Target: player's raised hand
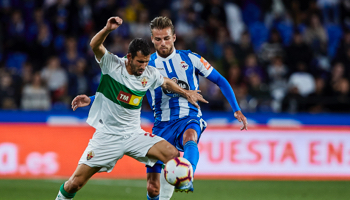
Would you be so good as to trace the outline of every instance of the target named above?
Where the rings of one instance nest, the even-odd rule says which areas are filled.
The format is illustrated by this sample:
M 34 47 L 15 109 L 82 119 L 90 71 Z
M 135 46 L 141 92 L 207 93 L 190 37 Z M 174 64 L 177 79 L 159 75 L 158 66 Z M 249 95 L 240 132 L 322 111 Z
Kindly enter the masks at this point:
M 112 31 L 116 29 L 121 25 L 122 25 L 123 21 L 120 17 L 116 16 L 117 17 L 112 17 L 108 19 L 106 26 L 106 28 L 108 31 Z
M 198 106 L 197 101 L 199 101 L 205 103 L 209 103 L 208 101 L 203 98 L 203 96 L 198 92 L 202 92 L 199 90 L 188 90 L 187 92 L 188 94 L 187 99 L 188 101 L 199 109 L 200 109 L 199 104 Z
M 80 95 L 76 96 L 73 100 L 72 99 L 71 106 L 74 112 L 77 108 L 81 107 L 84 107 L 89 105 L 91 101 L 91 99 L 86 95 Z
M 243 122 L 243 126 L 239 129 L 244 130 L 245 128 L 245 130 L 249 129 L 247 127 L 248 123 L 246 118 L 242 113 L 241 111 L 237 111 L 234 113 L 234 117 L 240 122 Z

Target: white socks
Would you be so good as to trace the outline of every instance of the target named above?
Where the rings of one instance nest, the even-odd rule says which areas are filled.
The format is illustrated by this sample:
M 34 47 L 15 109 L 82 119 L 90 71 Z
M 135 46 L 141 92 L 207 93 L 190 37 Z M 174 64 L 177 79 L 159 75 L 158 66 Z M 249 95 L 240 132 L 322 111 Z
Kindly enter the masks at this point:
M 72 200 L 72 198 L 66 198 L 61 192 L 60 190 L 55 200 Z
M 165 179 L 164 174 L 164 170 L 161 170 L 160 181 L 160 191 L 159 200 L 170 200 L 170 198 L 171 198 L 174 191 L 174 186 L 170 185 Z

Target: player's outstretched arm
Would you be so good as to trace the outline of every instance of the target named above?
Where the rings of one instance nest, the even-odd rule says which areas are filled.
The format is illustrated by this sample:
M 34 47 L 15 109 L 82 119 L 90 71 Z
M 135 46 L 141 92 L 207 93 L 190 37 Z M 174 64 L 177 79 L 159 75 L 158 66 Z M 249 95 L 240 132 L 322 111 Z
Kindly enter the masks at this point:
M 79 95 L 77 96 L 72 100 L 71 105 L 74 112 L 77 108 L 81 107 L 84 107 L 90 105 L 91 101 L 94 101 L 86 95 Z M 93 95 L 92 97 L 94 97 Z
M 200 101 L 204 103 L 209 103 L 209 102 L 205 100 L 201 94 L 199 94 L 200 90 L 186 90 L 177 85 L 177 84 L 168 78 L 164 77 L 164 82 L 161 86 L 163 89 L 171 91 L 175 93 L 179 94 L 188 100 L 188 101 L 199 109 L 199 104 L 198 106 L 197 101 Z
M 108 20 L 105 27 L 96 34 L 92 39 L 90 43 L 90 45 L 98 61 L 102 58 L 105 53 L 106 49 L 103 45 L 103 43 L 110 32 L 111 32 L 119 27 L 123 22 L 123 21 L 121 18 L 117 17 L 112 17 L 108 19 Z
M 234 112 L 235 119 L 236 117 L 238 121 L 243 123 L 243 127 L 241 127 L 241 130 L 247 130 L 247 127 L 248 123 L 246 118 L 242 113 L 240 109 L 237 101 L 233 91 L 229 83 L 228 82 L 217 70 L 213 69 L 209 76 L 208 75 L 207 79 L 218 85 L 224 95 L 230 104 Z

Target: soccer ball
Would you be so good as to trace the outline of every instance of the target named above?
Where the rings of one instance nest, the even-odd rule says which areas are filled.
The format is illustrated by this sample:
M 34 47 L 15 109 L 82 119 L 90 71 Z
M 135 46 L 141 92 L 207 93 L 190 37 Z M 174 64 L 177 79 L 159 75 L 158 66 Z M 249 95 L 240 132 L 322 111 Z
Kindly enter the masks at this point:
M 177 187 L 181 187 L 188 184 L 193 178 L 193 171 L 191 163 L 186 159 L 182 157 L 177 157 L 167 162 L 164 169 L 164 175 L 167 182 L 172 185 Z

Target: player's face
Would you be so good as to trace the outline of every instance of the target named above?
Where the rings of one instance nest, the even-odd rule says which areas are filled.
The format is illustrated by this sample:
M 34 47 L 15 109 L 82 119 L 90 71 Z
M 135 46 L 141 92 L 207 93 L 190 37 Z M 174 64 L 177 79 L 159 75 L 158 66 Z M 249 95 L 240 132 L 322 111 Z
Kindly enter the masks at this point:
M 128 73 L 136 76 L 138 76 L 142 75 L 146 68 L 150 59 L 150 55 L 144 56 L 139 50 L 134 58 L 131 58 L 131 54 L 129 53 L 127 56 L 129 64 L 127 67 L 127 71 L 130 72 Z
M 167 27 L 169 28 L 161 29 L 153 29 L 152 32 L 152 36 L 151 38 L 155 48 L 157 52 L 160 56 L 165 58 L 171 54 L 173 52 L 174 48 L 174 43 L 176 39 L 176 35 L 172 33 L 171 27 Z

